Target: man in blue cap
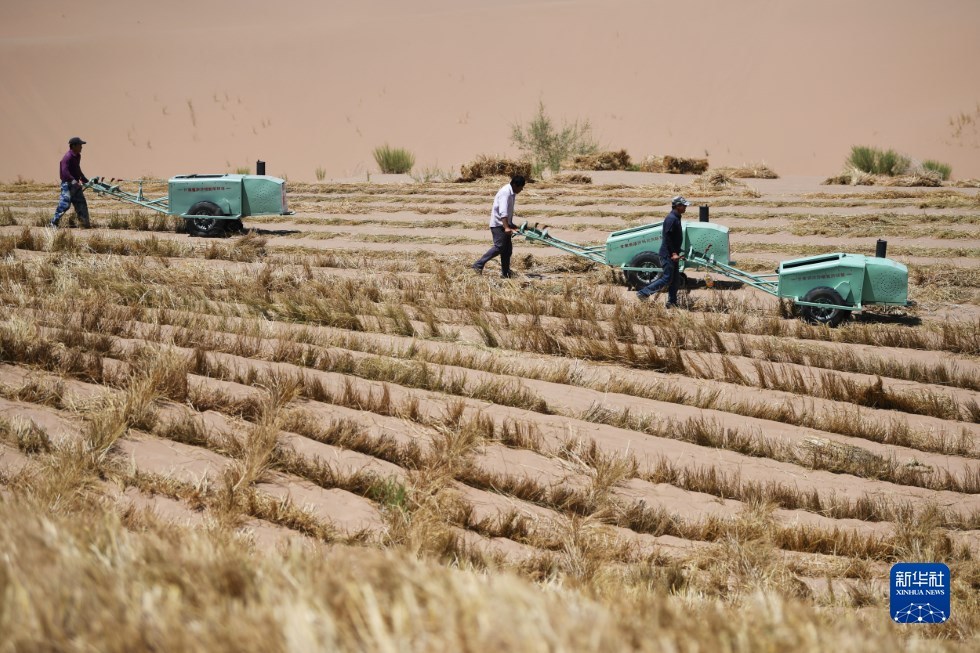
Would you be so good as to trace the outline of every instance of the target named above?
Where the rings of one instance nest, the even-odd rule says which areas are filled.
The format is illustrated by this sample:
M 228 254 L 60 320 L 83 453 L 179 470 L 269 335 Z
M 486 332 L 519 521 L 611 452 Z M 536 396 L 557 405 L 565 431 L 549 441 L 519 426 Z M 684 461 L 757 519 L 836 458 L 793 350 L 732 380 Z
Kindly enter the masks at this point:
M 81 172 L 80 163 L 82 146 L 87 143 L 77 136 L 69 139 L 69 149 L 60 162 L 61 197 L 50 224 L 51 228 L 57 228 L 61 218 L 70 206 L 74 206 L 76 213 L 85 229 L 90 227 L 89 213 L 84 193 L 84 184 L 88 182 L 88 178 Z
M 678 267 L 682 258 L 683 234 L 681 218 L 690 204 L 683 196 L 676 196 L 671 200 L 672 209 L 664 221 L 662 240 L 659 256 L 663 273 L 651 283 L 637 292 L 637 298 L 642 301 L 648 300 L 651 295 L 665 287 L 668 287 L 668 298 L 666 304 L 666 308 L 674 308 L 678 306 L 677 299 L 677 290 L 680 278 Z

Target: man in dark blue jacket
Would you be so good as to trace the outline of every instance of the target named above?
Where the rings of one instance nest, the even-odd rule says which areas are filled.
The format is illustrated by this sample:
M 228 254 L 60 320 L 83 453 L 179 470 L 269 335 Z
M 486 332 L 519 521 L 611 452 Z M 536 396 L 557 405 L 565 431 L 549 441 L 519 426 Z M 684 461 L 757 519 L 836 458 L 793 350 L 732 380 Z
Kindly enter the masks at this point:
M 57 228 L 61 218 L 70 206 L 74 206 L 77 215 L 85 228 L 90 227 L 89 214 L 86 199 L 84 195 L 84 184 L 88 182 L 88 178 L 81 172 L 80 163 L 82 147 L 86 142 L 78 137 L 72 137 L 69 141 L 69 150 L 62 158 L 59 169 L 61 184 L 61 193 L 60 200 L 50 224 L 52 228 Z
M 665 307 L 672 308 L 677 306 L 677 290 L 680 278 L 678 267 L 682 257 L 683 237 L 681 218 L 690 204 L 683 196 L 677 196 L 672 199 L 672 209 L 664 221 L 662 241 L 659 253 L 663 274 L 648 285 L 637 292 L 638 299 L 645 301 L 654 293 L 668 286 L 668 298 Z

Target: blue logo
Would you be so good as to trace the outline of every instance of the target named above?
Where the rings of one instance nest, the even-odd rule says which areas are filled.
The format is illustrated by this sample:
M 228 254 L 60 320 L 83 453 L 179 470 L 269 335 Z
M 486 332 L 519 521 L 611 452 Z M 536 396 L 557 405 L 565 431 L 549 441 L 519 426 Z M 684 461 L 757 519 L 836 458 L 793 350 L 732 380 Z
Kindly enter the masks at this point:
M 892 566 L 890 574 L 890 608 L 891 618 L 898 623 L 944 623 L 950 618 L 950 594 L 951 580 L 948 566 L 941 563 L 898 563 Z

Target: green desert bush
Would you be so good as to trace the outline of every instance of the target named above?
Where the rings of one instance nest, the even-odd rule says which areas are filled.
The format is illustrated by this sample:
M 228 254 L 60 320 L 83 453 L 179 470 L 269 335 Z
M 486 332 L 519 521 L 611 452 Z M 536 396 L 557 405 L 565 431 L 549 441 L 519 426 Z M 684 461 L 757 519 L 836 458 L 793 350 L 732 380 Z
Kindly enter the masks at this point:
M 540 174 L 545 168 L 557 173 L 560 169 L 562 162 L 572 157 L 597 153 L 598 146 L 592 135 L 592 128 L 589 120 L 564 123 L 558 128 L 547 113 L 543 102 L 539 102 L 537 114 L 526 124 L 512 124 L 512 142 L 531 159 L 535 174 Z
M 858 170 L 868 173 L 874 173 L 875 169 L 875 149 L 867 146 L 857 146 L 852 146 L 851 153 L 847 161 L 848 164 Z
M 402 148 L 392 148 L 387 143 L 382 146 L 376 148 L 373 152 L 374 158 L 382 173 L 387 174 L 402 174 L 409 173 L 412 169 L 415 162 L 415 158 L 413 154 L 407 150 Z
M 922 162 L 922 168 L 928 171 L 938 174 L 944 181 L 949 180 L 952 170 L 951 165 L 934 160 L 926 160 Z
M 845 164 L 868 174 L 895 176 L 906 174 L 911 167 L 911 159 L 891 149 L 883 150 L 868 146 L 853 146 Z

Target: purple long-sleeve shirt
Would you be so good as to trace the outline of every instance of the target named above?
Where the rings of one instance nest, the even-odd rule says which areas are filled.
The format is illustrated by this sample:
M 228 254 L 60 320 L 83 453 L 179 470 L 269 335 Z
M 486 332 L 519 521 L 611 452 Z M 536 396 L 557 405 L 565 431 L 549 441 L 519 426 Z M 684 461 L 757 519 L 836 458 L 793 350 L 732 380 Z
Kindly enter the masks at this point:
M 85 184 L 89 181 L 82 172 L 80 166 L 81 153 L 76 154 L 74 151 L 70 150 L 64 156 L 60 163 L 60 175 L 61 181 L 70 183 L 74 181 L 79 180 Z

